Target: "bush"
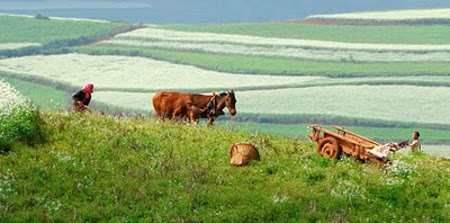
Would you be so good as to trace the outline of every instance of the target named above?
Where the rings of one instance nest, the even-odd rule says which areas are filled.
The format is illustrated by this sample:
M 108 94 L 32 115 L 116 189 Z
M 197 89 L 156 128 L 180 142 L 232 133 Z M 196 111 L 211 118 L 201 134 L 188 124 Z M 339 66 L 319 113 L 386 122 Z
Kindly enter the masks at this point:
M 35 14 L 35 19 L 48 20 L 49 20 L 49 17 L 39 14 L 37 14 L 36 16 Z
M 7 83 L 0 80 L 0 93 L 2 96 L 0 99 L 0 152 L 6 152 L 10 150 L 13 143 L 20 142 L 31 144 L 35 142 L 39 137 L 40 133 L 38 121 L 39 117 L 38 113 L 36 109 L 29 100 L 24 97 Z

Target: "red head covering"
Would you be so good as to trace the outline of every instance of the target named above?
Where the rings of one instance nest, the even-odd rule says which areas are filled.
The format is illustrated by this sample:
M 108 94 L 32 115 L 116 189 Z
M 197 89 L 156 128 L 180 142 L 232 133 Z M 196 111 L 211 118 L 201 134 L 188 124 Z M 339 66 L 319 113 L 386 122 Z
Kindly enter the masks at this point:
M 86 98 L 90 98 L 91 96 L 91 91 L 93 91 L 94 87 L 95 86 L 91 83 L 88 83 L 83 89 L 84 94 L 85 92 Z

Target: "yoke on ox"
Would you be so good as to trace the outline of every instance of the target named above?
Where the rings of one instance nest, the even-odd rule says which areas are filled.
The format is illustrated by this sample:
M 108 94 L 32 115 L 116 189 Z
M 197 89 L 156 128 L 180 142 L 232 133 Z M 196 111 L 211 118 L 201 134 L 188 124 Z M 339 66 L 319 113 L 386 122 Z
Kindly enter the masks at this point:
M 235 106 L 236 102 L 234 91 L 232 90 L 223 93 L 210 95 L 194 94 L 186 94 L 179 92 L 175 92 L 165 91 L 157 93 L 153 98 L 153 106 L 157 115 L 160 120 L 171 119 L 175 122 L 185 118 L 189 119 L 190 122 L 197 122 L 201 118 L 208 118 L 208 125 L 212 125 L 217 116 L 224 115 L 223 109 L 227 107 L 231 116 L 236 115 L 236 110 Z

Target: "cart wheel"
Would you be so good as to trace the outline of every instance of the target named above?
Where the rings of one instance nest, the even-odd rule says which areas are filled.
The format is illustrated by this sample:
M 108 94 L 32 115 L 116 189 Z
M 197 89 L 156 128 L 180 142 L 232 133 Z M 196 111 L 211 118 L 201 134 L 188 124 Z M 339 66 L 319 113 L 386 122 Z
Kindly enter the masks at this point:
M 341 154 L 341 150 L 342 150 L 337 140 L 331 137 L 326 137 L 318 146 L 318 153 L 324 156 L 324 157 L 335 158 L 339 158 Z

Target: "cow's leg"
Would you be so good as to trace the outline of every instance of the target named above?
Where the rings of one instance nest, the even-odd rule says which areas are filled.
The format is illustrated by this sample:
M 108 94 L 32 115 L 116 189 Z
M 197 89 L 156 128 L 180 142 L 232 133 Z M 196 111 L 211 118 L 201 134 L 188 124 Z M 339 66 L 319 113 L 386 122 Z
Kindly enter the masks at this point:
M 181 113 L 181 109 L 179 108 L 177 109 L 175 109 L 172 115 L 172 119 L 173 123 L 179 122 L 178 121 L 178 120 L 180 117 Z
M 210 116 L 208 117 L 208 121 L 207 125 L 210 126 L 214 125 L 215 117 L 216 116 Z
M 191 111 L 190 110 L 189 115 L 188 119 L 187 119 L 189 123 L 196 123 L 196 117 L 195 112 Z
M 159 120 L 162 122 L 166 121 L 165 120 L 166 115 L 167 111 L 163 110 L 159 112 Z
M 160 122 L 163 122 L 164 120 L 163 113 L 160 111 L 155 112 L 157 113 L 157 117 Z

